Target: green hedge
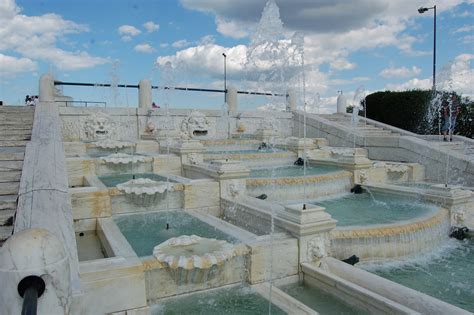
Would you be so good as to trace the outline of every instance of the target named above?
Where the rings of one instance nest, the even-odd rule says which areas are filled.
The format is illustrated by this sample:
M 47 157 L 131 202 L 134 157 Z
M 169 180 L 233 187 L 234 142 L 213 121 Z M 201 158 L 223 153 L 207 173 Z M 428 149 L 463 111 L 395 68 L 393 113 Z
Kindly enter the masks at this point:
M 441 102 L 448 97 L 448 93 L 438 92 L 437 101 L 432 102 L 432 90 L 410 90 L 412 91 L 396 92 L 387 91 L 374 93 L 367 96 L 363 105 L 367 112 L 367 117 L 396 127 L 420 134 L 438 134 L 439 127 L 440 107 Z M 467 98 L 460 98 L 461 112 L 458 118 L 455 133 L 472 138 L 473 136 L 473 125 L 474 103 Z

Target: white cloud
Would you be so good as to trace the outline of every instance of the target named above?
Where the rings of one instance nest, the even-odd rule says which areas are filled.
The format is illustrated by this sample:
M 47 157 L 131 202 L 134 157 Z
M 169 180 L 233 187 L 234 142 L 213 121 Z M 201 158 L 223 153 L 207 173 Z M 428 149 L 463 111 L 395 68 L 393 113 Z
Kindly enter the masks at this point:
M 397 68 L 390 66 L 391 67 L 382 70 L 379 74 L 381 77 L 386 78 L 386 79 L 395 77 L 400 78 L 405 78 L 417 76 L 421 71 L 421 69 L 415 66 L 413 66 L 410 68 L 405 67 Z
M 26 58 L 18 58 L 10 56 L 4 55 L 0 53 L 0 74 L 5 75 L 13 75 L 18 73 L 27 72 L 31 72 L 37 70 L 37 63 L 30 59 Z
M 337 70 L 352 70 L 356 68 L 356 64 L 352 63 L 351 63 L 345 59 L 336 59 L 330 63 L 331 68 Z
M 154 52 L 154 48 L 150 45 L 145 43 L 143 44 L 139 44 L 134 47 L 134 50 L 138 52 L 145 53 L 150 53 Z
M 140 30 L 133 26 L 129 25 L 122 25 L 118 28 L 118 32 L 124 42 L 128 42 L 129 41 L 135 36 L 139 35 L 141 32 Z
M 202 37 L 201 37 L 198 43 L 200 45 L 205 45 L 214 44 L 215 40 L 214 36 L 212 35 L 207 35 Z
M 160 27 L 159 24 L 155 24 L 154 22 L 150 21 L 147 22 L 143 24 L 143 25 L 146 30 L 150 33 L 159 30 Z
M 160 46 L 160 48 L 165 48 L 169 46 L 169 44 L 167 43 L 162 43 L 158 46 Z
M 453 33 L 457 33 L 472 32 L 474 29 L 474 25 L 464 25 L 464 26 L 457 29 L 453 31 Z
M 172 43 L 172 47 L 177 48 L 183 48 L 192 44 L 185 39 L 181 39 L 183 40 L 174 41 L 176 42 Z
M 474 54 L 461 54 L 456 57 L 453 62 L 446 65 L 437 73 L 436 80 L 437 82 L 436 87 L 438 90 L 455 91 L 471 98 L 474 96 L 472 88 L 474 85 L 474 70 L 471 66 L 471 62 L 474 58 Z M 415 78 L 400 84 L 388 84 L 385 89 L 392 90 L 430 89 L 432 86 L 432 77 L 428 78 L 422 79 Z
M 248 24 L 242 22 L 226 20 L 226 19 L 220 17 L 216 17 L 215 21 L 217 26 L 217 31 L 222 34 L 226 36 L 228 36 L 232 38 L 239 39 L 248 36 L 250 32 Z
M 83 51 L 78 51 L 70 52 L 57 47 L 56 43 L 58 39 L 64 40 L 65 36 L 69 34 L 79 33 L 88 31 L 88 27 L 63 19 L 60 15 L 50 13 L 39 16 L 28 16 L 21 14 L 21 9 L 17 6 L 13 0 L 2 0 L 0 3 L 0 39 L 0 52 L 14 51 L 22 57 L 17 60 L 24 67 L 32 64 L 25 60 L 35 62 L 41 60 L 47 62 L 61 70 L 74 70 L 87 68 L 106 63 L 107 59 L 98 57 L 94 57 Z

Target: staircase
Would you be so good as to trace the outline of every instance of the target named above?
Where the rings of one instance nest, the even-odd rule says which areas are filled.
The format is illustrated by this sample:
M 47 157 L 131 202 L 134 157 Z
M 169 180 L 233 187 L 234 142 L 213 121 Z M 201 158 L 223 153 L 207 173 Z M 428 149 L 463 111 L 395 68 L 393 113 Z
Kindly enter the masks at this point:
M 350 115 L 338 114 L 321 114 L 319 116 L 332 122 L 337 125 L 343 127 L 352 129 L 355 133 L 364 136 L 364 137 L 371 136 L 375 137 L 380 136 L 400 136 L 400 134 L 376 125 L 366 121 L 360 120 L 356 123 L 352 122 L 352 118 Z
M 35 107 L 13 106 L 0 106 L 0 247 L 11 234 L 13 229 L 13 217 L 16 211 L 18 194 L 26 144 L 28 143 L 31 138 Z

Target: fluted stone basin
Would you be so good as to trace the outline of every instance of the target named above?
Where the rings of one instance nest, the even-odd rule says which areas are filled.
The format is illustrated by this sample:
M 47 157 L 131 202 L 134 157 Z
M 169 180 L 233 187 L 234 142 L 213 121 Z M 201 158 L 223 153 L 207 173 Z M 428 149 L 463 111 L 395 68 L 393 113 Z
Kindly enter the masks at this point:
M 153 253 L 157 260 L 168 268 L 177 284 L 203 283 L 219 274 L 225 262 L 235 257 L 244 255 L 246 252 L 245 246 L 231 244 L 223 240 L 204 238 L 194 235 L 183 235 L 178 237 L 172 238 L 158 245 L 154 248 Z
M 116 186 L 119 190 L 125 194 L 126 198 L 135 204 L 142 206 L 149 206 L 154 204 L 164 199 L 167 191 L 173 191 L 173 184 L 161 181 L 156 181 L 146 178 L 139 178 L 130 180 L 124 183 L 119 184 Z

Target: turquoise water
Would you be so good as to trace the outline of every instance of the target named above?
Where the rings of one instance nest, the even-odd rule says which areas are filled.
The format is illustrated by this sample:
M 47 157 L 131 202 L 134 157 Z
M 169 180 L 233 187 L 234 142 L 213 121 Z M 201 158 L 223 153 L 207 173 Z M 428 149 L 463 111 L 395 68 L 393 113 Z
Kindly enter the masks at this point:
M 120 184 L 128 181 L 133 179 L 134 175 L 136 179 L 141 178 L 146 178 L 157 181 L 167 181 L 166 177 L 162 176 L 152 173 L 137 173 L 135 174 L 125 174 L 113 175 L 99 176 L 98 178 L 103 182 L 106 187 L 116 187 L 117 184 Z M 172 182 L 171 179 L 170 182 Z
M 474 313 L 474 239 L 467 239 L 463 241 L 449 240 L 450 246 L 446 249 L 441 250 L 436 255 L 420 257 L 404 261 L 394 261 L 390 263 L 378 265 L 371 265 L 368 267 L 360 266 L 380 276 L 424 293 Z
M 321 314 L 336 315 L 369 314 L 369 313 L 355 308 L 352 306 L 317 288 L 306 284 L 300 284 L 296 283 L 280 287 L 281 290 L 308 306 L 314 310 Z
M 350 226 L 380 224 L 389 224 L 412 219 L 435 212 L 437 208 L 434 204 L 423 203 L 412 198 L 404 197 L 393 195 L 378 193 L 368 194 L 370 193 L 363 193 L 361 194 L 348 194 L 334 198 L 322 199 L 307 202 L 309 203 L 319 205 L 326 208 L 326 210 L 334 219 L 338 220 L 338 226 Z
M 289 165 L 291 166 L 286 166 L 271 168 L 260 168 L 251 170 L 250 177 L 256 178 L 265 177 L 276 177 L 274 178 L 283 177 L 291 177 L 304 176 L 303 166 Z M 306 166 L 306 175 L 319 175 L 326 174 L 332 172 L 341 171 L 342 168 L 331 166 Z
M 161 212 L 126 215 L 114 217 L 114 220 L 122 233 L 130 244 L 138 256 L 146 256 L 151 255 L 155 246 L 173 237 L 184 235 L 196 235 L 201 237 L 225 240 L 231 243 L 239 243 L 238 240 L 230 236 L 208 224 L 182 211 L 161 211 Z M 165 229 L 167 224 L 169 224 L 169 229 Z
M 158 305 L 152 306 L 151 311 L 152 315 L 165 315 L 181 314 L 186 315 L 191 314 L 214 315 L 228 314 L 239 315 L 247 315 L 269 314 L 269 302 L 264 298 L 250 288 L 241 286 L 210 291 L 194 294 L 188 296 L 169 299 Z M 287 314 L 273 304 L 271 314 Z

